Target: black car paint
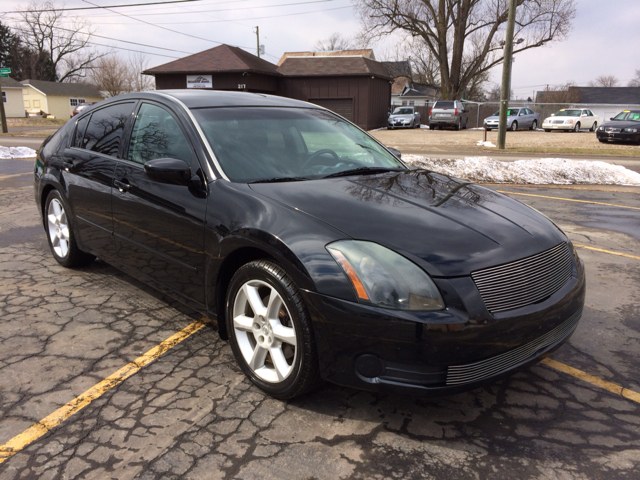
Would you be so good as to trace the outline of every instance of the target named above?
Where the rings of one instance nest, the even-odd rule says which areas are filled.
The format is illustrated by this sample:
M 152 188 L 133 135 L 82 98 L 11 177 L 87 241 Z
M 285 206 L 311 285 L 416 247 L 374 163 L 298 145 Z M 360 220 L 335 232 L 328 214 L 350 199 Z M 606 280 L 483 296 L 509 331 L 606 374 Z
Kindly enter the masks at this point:
M 267 255 L 282 265 L 301 291 L 313 321 L 323 377 L 337 383 L 375 390 L 400 388 L 381 381 L 366 381 L 354 371 L 358 357 L 367 354 L 404 365 L 433 367 L 468 362 L 494 356 L 536 338 L 583 307 L 585 291 L 584 271 L 580 260 L 575 263 L 573 279 L 551 297 L 541 303 L 494 315 L 488 312 L 469 274 L 475 270 L 523 258 L 568 240 L 550 221 L 523 205 L 499 193 L 432 172 L 420 170 L 300 182 L 249 185 L 224 181 L 186 112 L 171 94 L 189 106 L 207 106 L 207 99 L 196 92 L 178 91 L 165 95 L 142 93 L 118 98 L 159 103 L 173 112 L 193 146 L 192 174 L 202 179 L 200 187 L 162 184 L 155 185 L 146 178 L 141 165 L 95 153 L 84 156 L 69 147 L 75 122 L 99 109 L 93 108 L 73 119 L 39 149 L 35 170 L 36 202 L 41 210 L 48 191 L 54 187 L 63 194 L 79 246 L 212 318 L 223 319 L 225 286 L 233 270 L 249 259 Z M 325 247 L 331 242 L 348 238 L 373 240 L 402 254 L 431 274 L 448 306 L 441 312 L 407 312 L 382 309 L 357 303 L 352 285 Z M 221 93 L 215 105 L 316 107 L 291 100 L 247 94 L 239 95 Z M 407 383 L 400 389 L 412 393 L 447 393 L 460 388 L 427 388 Z M 218 321 L 221 336 L 225 339 L 224 321 Z M 131 128 L 130 121 L 123 144 L 126 148 Z M 128 186 L 121 192 L 114 182 Z
M 601 141 L 626 142 L 640 144 L 640 121 L 617 120 L 611 119 L 611 120 L 600 125 L 596 131 L 596 137 Z M 614 133 L 605 132 L 607 128 L 613 128 L 620 129 L 620 132 Z M 624 132 L 625 128 L 637 129 L 638 131 L 634 133 Z

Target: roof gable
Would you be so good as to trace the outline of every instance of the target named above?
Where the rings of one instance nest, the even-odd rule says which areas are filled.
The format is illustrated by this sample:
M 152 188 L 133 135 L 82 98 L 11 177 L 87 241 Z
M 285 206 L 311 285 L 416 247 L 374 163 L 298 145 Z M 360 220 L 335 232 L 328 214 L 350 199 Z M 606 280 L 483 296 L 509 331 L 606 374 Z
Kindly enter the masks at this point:
M 3 88 L 24 88 L 24 86 L 19 82 L 10 77 L 0 77 L 0 86 Z
M 278 75 L 277 66 L 240 48 L 223 44 L 221 45 L 147 70 L 142 73 L 153 75 L 160 73 L 210 73 L 236 71 L 248 71 L 274 75 Z
M 87 84 L 77 83 L 65 83 L 28 79 L 21 82 L 25 86 L 29 85 L 46 95 L 57 95 L 77 97 L 94 97 L 105 98 L 95 87 Z

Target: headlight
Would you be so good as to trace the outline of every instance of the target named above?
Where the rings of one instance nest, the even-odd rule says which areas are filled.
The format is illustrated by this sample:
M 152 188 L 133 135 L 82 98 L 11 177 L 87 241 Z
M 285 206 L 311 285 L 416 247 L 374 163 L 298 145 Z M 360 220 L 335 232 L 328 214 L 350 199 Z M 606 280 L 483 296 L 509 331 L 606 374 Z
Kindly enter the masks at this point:
M 359 302 L 390 309 L 431 311 L 444 309 L 445 305 L 438 289 L 427 273 L 410 261 L 389 249 L 372 242 L 348 240 L 334 242 L 326 247 L 329 252 L 342 268 L 354 287 Z
M 637 133 L 638 131 L 638 129 L 636 128 L 625 128 L 623 131 L 627 133 Z
M 604 127 L 602 126 L 601 126 L 597 129 L 600 131 L 604 131 Z
M 565 120 L 565 124 L 573 124 L 573 120 Z

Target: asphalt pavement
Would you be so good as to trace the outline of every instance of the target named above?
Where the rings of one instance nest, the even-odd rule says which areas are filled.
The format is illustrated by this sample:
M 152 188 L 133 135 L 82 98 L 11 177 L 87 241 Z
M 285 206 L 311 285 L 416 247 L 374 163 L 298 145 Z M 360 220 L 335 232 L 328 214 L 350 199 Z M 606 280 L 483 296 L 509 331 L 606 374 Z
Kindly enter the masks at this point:
M 314 393 L 287 403 L 269 398 L 251 384 L 236 365 L 228 344 L 218 338 L 214 323 L 203 323 L 200 316 L 99 260 L 84 269 L 64 269 L 52 259 L 33 197 L 32 182 L 33 161 L 0 161 L 0 463 L 0 479 L 35 478 L 138 478 L 383 479 L 390 478 L 520 479 L 640 479 L 640 219 L 638 188 L 586 186 L 578 188 L 490 186 L 549 215 L 577 246 L 587 270 L 588 292 L 583 317 L 574 336 L 550 359 L 485 388 L 438 399 L 374 394 L 326 384 Z

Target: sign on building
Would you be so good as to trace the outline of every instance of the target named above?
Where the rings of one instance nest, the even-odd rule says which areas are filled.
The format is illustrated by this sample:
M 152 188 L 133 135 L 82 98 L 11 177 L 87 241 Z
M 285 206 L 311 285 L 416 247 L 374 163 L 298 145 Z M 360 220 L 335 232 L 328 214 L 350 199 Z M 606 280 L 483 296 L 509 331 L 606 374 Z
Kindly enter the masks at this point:
M 212 83 L 212 75 L 187 75 L 187 88 L 213 88 Z

